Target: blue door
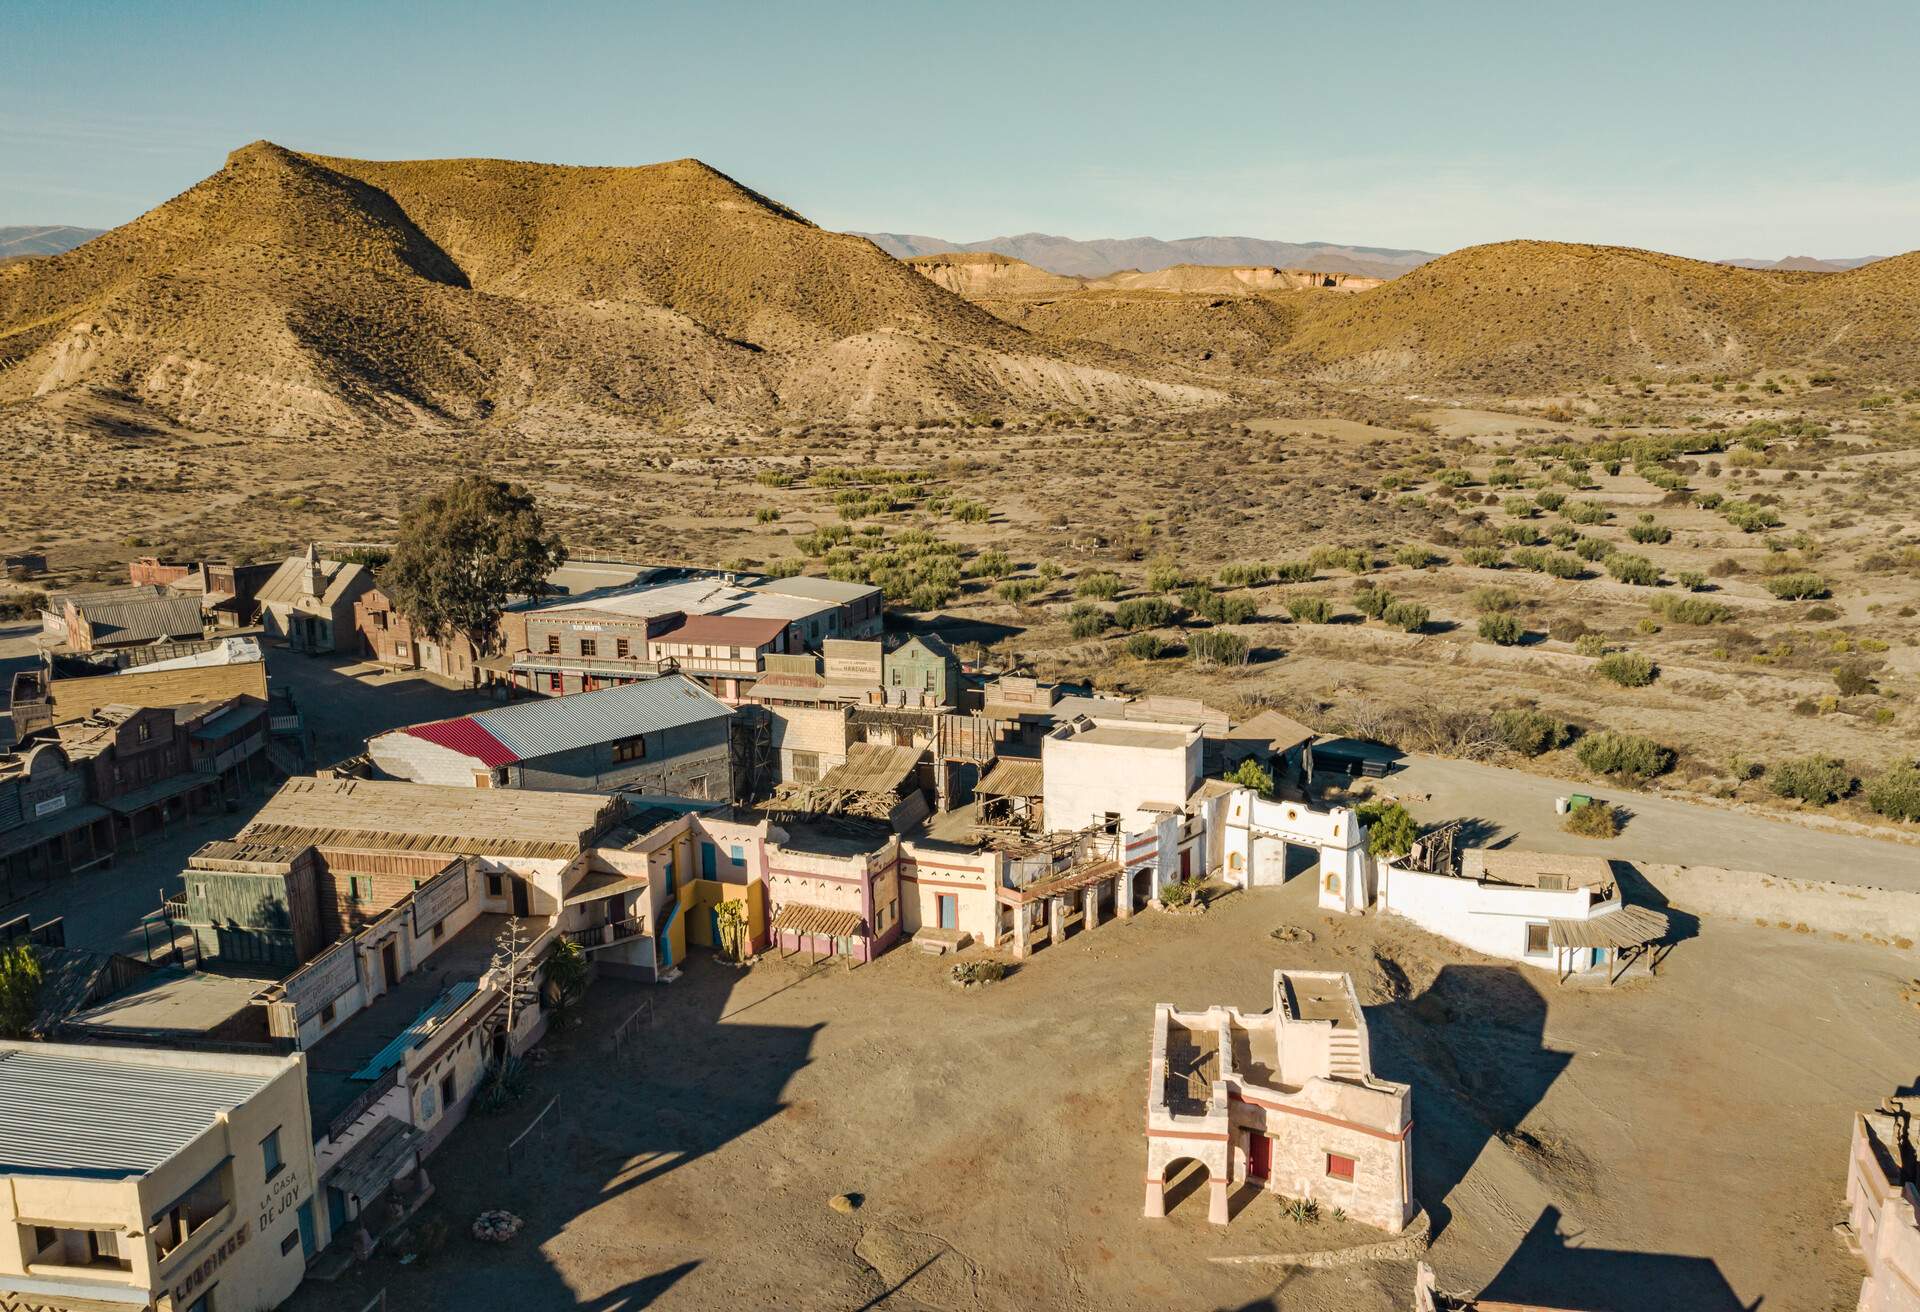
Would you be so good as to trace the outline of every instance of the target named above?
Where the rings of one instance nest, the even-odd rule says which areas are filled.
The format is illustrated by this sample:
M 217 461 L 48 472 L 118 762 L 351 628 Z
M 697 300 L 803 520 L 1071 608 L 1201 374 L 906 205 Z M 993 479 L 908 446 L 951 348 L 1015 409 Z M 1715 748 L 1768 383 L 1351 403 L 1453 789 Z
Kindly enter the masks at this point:
M 721 949 L 724 945 L 717 909 L 716 907 L 709 907 L 710 931 L 715 949 Z
M 703 842 L 701 848 L 702 870 L 702 877 L 707 880 L 714 880 L 716 876 L 716 850 L 713 844 Z
M 297 1218 L 303 1258 L 310 1260 L 314 1254 L 316 1240 L 312 1202 L 308 1200 L 298 1205 Z
M 938 926 L 943 930 L 957 930 L 957 895 L 941 894 L 937 896 Z

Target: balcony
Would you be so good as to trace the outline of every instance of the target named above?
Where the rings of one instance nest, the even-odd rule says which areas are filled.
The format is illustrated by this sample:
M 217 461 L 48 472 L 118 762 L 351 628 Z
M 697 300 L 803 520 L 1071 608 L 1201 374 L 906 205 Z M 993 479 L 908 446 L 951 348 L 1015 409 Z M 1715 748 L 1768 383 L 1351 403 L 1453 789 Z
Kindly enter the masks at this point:
M 562 932 L 562 938 L 586 951 L 613 945 L 619 942 L 641 935 L 644 931 L 644 922 L 639 918 L 631 918 Z

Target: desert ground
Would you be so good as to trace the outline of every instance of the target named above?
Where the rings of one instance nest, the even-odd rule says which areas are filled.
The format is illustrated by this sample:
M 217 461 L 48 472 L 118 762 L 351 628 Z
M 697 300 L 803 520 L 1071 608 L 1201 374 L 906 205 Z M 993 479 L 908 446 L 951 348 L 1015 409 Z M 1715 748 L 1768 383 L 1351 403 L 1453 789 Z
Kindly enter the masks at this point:
M 1349 969 L 1363 991 L 1377 1072 L 1415 1086 L 1415 1191 L 1434 1229 L 1430 1257 L 1445 1283 L 1509 1300 L 1693 1312 L 1850 1307 L 1860 1274 L 1836 1237 L 1851 1113 L 1912 1078 L 1920 1045 L 1920 1010 L 1901 995 L 1906 959 L 1858 946 L 1715 922 L 1678 946 L 1656 979 L 1634 978 L 1609 991 L 1489 963 L 1392 921 L 1324 917 L 1302 885 L 1227 896 L 1194 921 L 1154 913 L 1102 927 L 1039 953 L 1000 984 L 964 993 L 946 983 L 946 961 L 903 950 L 857 970 L 773 958 L 739 970 L 702 957 L 664 990 L 603 982 L 548 1038 L 545 1061 L 520 1105 L 494 1118 L 474 1117 L 430 1167 L 452 1238 L 424 1264 L 379 1257 L 341 1285 L 307 1284 L 295 1309 L 355 1307 L 384 1287 L 392 1307 L 454 1309 L 510 1301 L 529 1308 L 1198 1308 L 1383 1311 L 1407 1306 L 1412 1264 L 1395 1260 L 1320 1270 L 1250 1259 L 1332 1248 L 1370 1238 L 1356 1226 L 1288 1221 L 1271 1196 L 1239 1196 L 1228 1227 L 1206 1224 L 1204 1192 L 1180 1198 L 1164 1222 L 1141 1218 L 1142 1113 L 1152 1004 L 1264 1006 L 1274 967 Z M 463 1219 L 497 1205 L 523 1215 L 529 1227 L 503 1250 L 467 1239 Z M 608 1050 L 609 1029 L 650 1000 L 654 1020 L 623 1060 Z M 508 1145 L 555 1096 L 557 1115 L 509 1156 Z M 1311 944 L 1275 942 L 1279 924 L 1311 928 Z M 841 1193 L 861 1199 L 849 1214 L 828 1206 Z

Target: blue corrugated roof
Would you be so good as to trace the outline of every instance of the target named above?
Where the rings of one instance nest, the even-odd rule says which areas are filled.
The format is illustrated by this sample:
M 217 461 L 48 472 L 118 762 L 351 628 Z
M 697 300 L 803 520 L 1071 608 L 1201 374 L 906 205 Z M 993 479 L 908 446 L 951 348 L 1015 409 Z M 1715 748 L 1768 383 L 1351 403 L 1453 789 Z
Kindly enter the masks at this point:
M 469 980 L 453 984 L 415 1018 L 401 1034 L 387 1044 L 361 1069 L 352 1074 L 351 1079 L 359 1081 L 371 1081 L 379 1078 L 388 1069 L 399 1064 L 405 1052 L 447 1016 L 479 991 L 477 982 Z
M 0 1174 L 47 1174 L 99 1178 L 124 1178 L 142 1175 L 159 1166 L 212 1127 L 220 1114 L 244 1104 L 278 1074 L 251 1074 L 180 1067 L 52 1047 L 0 1049 Z
M 468 717 L 521 760 L 527 760 L 591 745 L 731 716 L 730 709 L 700 685 L 681 675 L 674 674 L 604 689 L 555 698 L 522 702 L 480 711 Z

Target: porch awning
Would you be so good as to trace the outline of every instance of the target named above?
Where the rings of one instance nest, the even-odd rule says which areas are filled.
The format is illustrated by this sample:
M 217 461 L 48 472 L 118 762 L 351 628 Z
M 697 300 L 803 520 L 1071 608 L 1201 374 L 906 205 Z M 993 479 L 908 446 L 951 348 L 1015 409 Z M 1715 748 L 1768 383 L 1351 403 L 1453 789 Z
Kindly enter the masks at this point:
M 575 889 L 563 899 L 562 906 L 572 906 L 641 890 L 648 887 L 649 881 L 646 875 L 624 875 L 617 872 L 589 870 Z
M 327 1176 L 323 1183 L 365 1203 L 374 1199 L 398 1177 L 409 1172 L 420 1135 L 414 1128 L 394 1116 L 386 1116 L 368 1135 L 353 1146 Z
M 788 903 L 777 910 L 772 923 L 772 931 L 809 935 L 836 937 L 863 937 L 867 934 L 864 920 L 855 912 L 827 908 L 801 903 Z
M 1663 939 L 1668 932 L 1669 924 L 1666 914 L 1630 904 L 1584 921 L 1554 920 L 1549 921 L 1549 944 L 1554 947 L 1581 949 L 1614 949 L 1640 947 Z

